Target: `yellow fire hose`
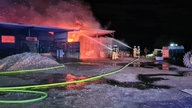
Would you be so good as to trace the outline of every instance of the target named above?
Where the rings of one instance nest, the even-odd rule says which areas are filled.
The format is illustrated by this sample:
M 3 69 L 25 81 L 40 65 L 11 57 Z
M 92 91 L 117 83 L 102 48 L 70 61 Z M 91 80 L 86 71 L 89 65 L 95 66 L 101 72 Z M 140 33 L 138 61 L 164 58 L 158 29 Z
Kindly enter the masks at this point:
M 40 97 L 34 99 L 22 100 L 0 100 L 0 103 L 7 104 L 12 104 L 27 103 L 39 101 L 44 99 L 48 96 L 47 93 L 38 91 L 31 91 L 28 89 L 40 89 L 45 88 L 58 87 L 65 86 L 71 84 L 75 84 L 83 82 L 93 81 L 103 77 L 106 76 L 111 75 L 117 73 L 121 71 L 137 60 L 139 59 L 135 59 L 133 60 L 132 61 L 128 63 L 124 66 L 114 71 L 109 72 L 105 74 L 103 74 L 96 76 L 85 79 L 74 81 L 68 82 L 64 82 L 49 84 L 36 85 L 26 86 L 10 87 L 0 87 L 0 93 L 9 92 L 14 92 L 34 94 L 40 95 Z M 0 75 L 11 74 L 23 73 L 32 72 L 37 72 L 42 71 L 55 69 L 59 68 L 63 68 L 65 66 L 61 65 L 63 66 L 58 66 L 47 68 L 38 69 L 30 70 L 11 71 L 9 72 L 0 72 Z M 68 62 L 67 64 L 69 64 Z

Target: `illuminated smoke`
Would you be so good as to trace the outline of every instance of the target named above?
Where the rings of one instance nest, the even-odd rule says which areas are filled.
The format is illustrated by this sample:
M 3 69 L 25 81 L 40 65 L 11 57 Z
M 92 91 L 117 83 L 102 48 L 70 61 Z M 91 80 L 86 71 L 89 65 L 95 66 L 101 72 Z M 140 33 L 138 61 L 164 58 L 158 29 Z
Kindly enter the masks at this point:
M 79 0 L 64 0 L 66 1 L 60 0 L 1 0 L 0 3 L 0 21 L 3 22 L 10 22 L 17 23 L 32 24 L 36 25 L 53 26 L 65 28 L 69 28 L 82 29 L 91 28 L 100 29 L 100 25 L 93 16 L 91 9 L 89 5 Z
M 109 41 L 108 43 L 112 44 L 112 41 L 110 41 L 106 39 L 98 39 L 94 41 L 93 38 L 86 38 L 81 36 L 85 34 L 91 36 L 98 35 L 100 30 L 102 29 L 99 23 L 94 17 L 92 12 L 90 6 L 82 1 L 78 0 L 24 0 L 0 0 L 0 22 L 6 22 L 19 23 L 28 24 L 39 25 L 57 27 L 65 28 L 80 29 L 80 31 L 73 33 L 69 33 L 68 40 L 68 42 L 79 42 L 81 43 L 80 50 L 81 48 L 81 53 L 80 58 L 86 58 L 84 57 L 93 58 L 97 58 L 107 56 L 103 54 L 106 48 L 111 50 L 111 47 L 109 47 L 103 44 Z M 112 33 L 111 31 L 102 31 L 102 34 L 107 34 Z

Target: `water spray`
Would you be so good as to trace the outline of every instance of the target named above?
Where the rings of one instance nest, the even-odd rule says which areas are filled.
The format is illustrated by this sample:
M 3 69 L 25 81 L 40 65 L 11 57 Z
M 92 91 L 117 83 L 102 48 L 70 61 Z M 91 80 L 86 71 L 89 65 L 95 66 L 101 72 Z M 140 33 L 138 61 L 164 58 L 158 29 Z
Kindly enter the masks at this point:
M 29 89 L 39 89 L 55 87 L 60 87 L 65 86 L 71 84 L 75 84 L 85 82 L 93 81 L 109 75 L 115 74 L 121 71 L 127 67 L 131 64 L 138 60 L 139 59 L 136 59 L 132 60 L 132 61 L 128 63 L 124 66 L 114 71 L 109 72 L 105 74 L 103 74 L 96 76 L 85 79 L 75 81 L 67 82 L 63 82 L 50 84 L 36 85 L 26 86 L 10 87 L 0 87 L 0 92 L 14 92 L 27 93 L 41 95 L 41 97 L 35 99 L 21 100 L 0 100 L 0 103 L 8 104 L 12 104 L 27 103 L 39 101 L 45 99 L 47 97 L 47 93 L 38 91 L 29 91 Z M 47 68 L 42 68 L 44 69 L 36 69 L 32 72 L 34 72 L 41 70 L 41 71 L 43 70 L 47 70 Z M 54 68 L 49 68 L 49 70 L 52 69 L 56 69 Z M 18 72 L 19 74 L 19 71 L 15 71 L 14 73 Z M 9 72 L 4 72 L 4 74 L 6 74 Z M 27 71 L 22 70 L 22 71 L 27 72 Z M 63 67 L 59 67 L 57 68 L 61 68 Z M 32 70 L 30 71 L 31 73 L 32 71 Z
M 128 48 L 133 49 L 131 47 L 124 43 L 116 39 L 112 38 L 111 39 L 120 44 Z
M 100 42 L 91 37 L 87 35 L 83 34 L 82 36 L 86 37 L 101 45 L 102 46 L 103 46 L 111 51 L 112 51 L 112 48 L 111 48 Z

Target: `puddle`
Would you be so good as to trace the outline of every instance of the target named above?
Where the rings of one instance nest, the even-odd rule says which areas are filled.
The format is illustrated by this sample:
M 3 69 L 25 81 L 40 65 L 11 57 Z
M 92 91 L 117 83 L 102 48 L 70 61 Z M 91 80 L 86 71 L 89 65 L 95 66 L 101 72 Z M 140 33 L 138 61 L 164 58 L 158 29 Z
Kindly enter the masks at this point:
M 79 90 L 88 89 L 83 87 L 86 85 L 93 84 L 107 84 L 120 87 L 129 88 L 136 88 L 141 90 L 150 89 L 167 89 L 171 88 L 171 87 L 164 85 L 155 85 L 153 84 L 155 81 L 166 80 L 168 79 L 161 78 L 159 77 L 151 78 L 152 75 L 140 75 L 139 74 L 138 79 L 142 81 L 140 82 L 119 82 L 115 80 L 107 79 L 100 79 L 95 81 L 89 82 L 84 82 L 76 84 L 72 84 L 62 87 L 63 88 L 59 87 L 56 89 L 63 90 Z M 41 83 L 54 83 L 63 82 L 74 81 L 88 78 L 91 76 L 78 76 L 70 74 L 53 74 L 48 76 L 46 76 L 48 77 L 41 81 Z
M 174 67 L 171 67 L 168 61 L 166 60 L 163 61 L 145 62 L 141 62 L 137 61 L 130 65 L 132 67 L 152 68 L 157 68 L 165 71 L 165 72 L 169 72 L 170 73 L 155 74 L 140 74 L 139 73 L 138 78 L 141 82 L 119 82 L 115 80 L 107 79 L 101 80 L 97 82 L 93 82 L 87 83 L 89 82 L 84 83 L 80 83 L 75 85 L 70 85 L 65 88 L 68 89 L 83 89 L 83 86 L 87 85 L 91 83 L 104 83 L 116 86 L 130 88 L 135 88 L 143 90 L 148 89 L 167 89 L 171 88 L 170 86 L 162 85 L 156 85 L 152 83 L 163 80 L 170 80 L 166 78 L 163 77 L 166 76 L 182 77 L 191 76 L 192 74 L 192 72 L 188 71 L 178 71 L 178 69 Z M 68 75 L 55 75 L 55 79 L 53 74 L 51 77 L 53 78 L 48 78 L 49 80 L 48 82 L 50 83 L 54 83 L 64 81 L 68 81 L 67 78 L 70 74 Z M 105 65 L 120 66 L 124 66 L 128 63 L 108 63 L 104 64 L 100 63 L 80 63 L 83 65 Z M 84 76 L 86 77 L 72 75 L 72 81 L 86 78 L 91 77 L 89 76 Z M 171 72 L 171 73 L 169 71 L 174 71 L 175 72 Z M 165 70 L 170 70 L 168 71 L 167 71 Z
M 141 82 L 119 82 L 115 80 L 109 79 L 100 79 L 95 81 L 89 82 L 84 82 L 76 84 L 72 84 L 65 86 L 62 88 L 60 87 L 56 89 L 65 90 L 81 90 L 86 89 L 88 88 L 84 88 L 85 85 L 94 84 L 107 84 L 120 87 L 129 88 L 136 88 L 141 90 L 150 89 L 167 89 L 171 88 L 170 86 L 162 85 L 156 85 L 152 84 L 156 81 L 164 80 L 168 80 L 164 78 L 158 77 L 153 78 L 152 76 L 155 76 L 155 75 L 148 74 L 150 75 L 139 75 L 138 78 Z M 53 75 L 49 75 L 46 79 L 42 80 L 42 83 L 52 83 L 65 82 L 79 80 L 91 77 L 89 76 L 78 76 L 70 74 L 64 74 L 66 75 L 60 74 L 51 74 Z M 159 74 L 156 75 L 157 76 L 159 76 Z M 166 73 L 165 75 L 167 75 Z
M 144 74 L 139 74 L 138 77 L 138 79 L 146 84 L 151 84 L 157 81 L 165 80 L 169 80 L 161 77 L 159 77 L 160 76 L 162 75 L 166 75 L 167 77 L 167 74 L 146 74 L 142 75 Z M 157 78 L 153 76 L 158 76 Z
M 157 74 L 139 74 L 138 76 L 139 82 L 119 82 L 115 80 L 107 79 L 101 79 L 94 81 L 90 82 L 86 82 L 75 84 L 73 84 L 62 87 L 57 88 L 57 89 L 66 90 L 77 90 L 88 89 L 83 86 L 85 86 L 91 84 L 109 84 L 115 86 L 129 88 L 136 88 L 141 90 L 150 89 L 168 89 L 172 87 L 165 85 L 155 85 L 154 82 L 165 80 L 170 80 L 166 78 L 163 78 L 163 76 L 171 76 L 180 77 L 191 76 L 192 74 L 192 72 L 188 71 L 177 71 L 177 68 L 169 67 L 169 63 L 165 62 L 134 62 L 136 63 L 131 65 L 134 67 L 153 68 L 158 68 L 164 70 L 172 70 L 176 72 Z M 45 78 L 39 81 L 38 82 L 38 83 L 43 84 L 49 84 L 63 82 L 67 82 L 79 80 L 84 79 L 91 77 L 92 76 L 79 76 L 71 74 L 61 74 L 57 73 L 59 74 L 53 74 L 49 75 Z M 123 66 L 127 64 L 128 63 L 117 63 L 114 65 Z M 82 64 L 85 65 L 94 65 L 91 63 L 87 63 L 89 64 Z M 0 95 L 4 95 L 2 92 Z
M 167 64 L 163 64 L 159 62 L 141 62 L 137 61 L 132 64 L 128 66 L 133 67 L 137 67 L 150 68 L 155 68 L 156 67 L 161 68 L 163 69 L 168 68 L 169 65 Z M 116 63 L 116 66 L 123 66 L 127 64 L 128 63 Z M 164 68 L 162 68 L 162 67 L 163 67 Z
M 177 73 L 181 76 L 185 77 L 190 76 L 192 76 L 192 71 L 178 71 Z
M 176 71 L 179 69 L 172 67 L 170 67 L 170 63 L 166 61 L 162 61 L 148 62 L 141 62 L 137 61 L 132 64 L 128 66 L 132 67 L 136 67 L 149 68 L 157 68 L 163 70 L 167 70 Z M 115 63 L 115 66 L 123 66 L 127 64 L 128 63 Z
M 131 67 L 136 67 L 151 68 L 158 68 L 162 70 L 174 70 L 174 68 L 171 68 L 169 63 L 167 62 L 169 61 L 162 61 L 148 62 L 141 62 L 138 61 L 134 62 L 135 63 L 128 65 Z M 67 65 L 69 64 L 73 64 L 74 67 L 76 65 L 81 66 L 102 66 L 106 65 L 117 66 L 124 66 L 128 63 L 101 63 L 87 62 L 79 62 L 77 63 L 67 63 Z
M 74 81 L 79 80 L 85 79 L 90 77 L 92 76 L 78 76 L 71 74 L 64 74 L 66 75 L 62 74 L 53 74 L 46 77 L 46 78 L 41 81 L 41 83 L 46 84 L 44 83 L 49 83 L 49 84 L 53 83 L 66 82 Z M 104 82 L 101 80 L 96 80 L 94 81 L 88 82 L 84 82 L 80 83 L 67 85 L 62 88 L 59 87 L 58 89 L 67 90 L 78 90 L 87 89 L 83 87 L 86 85 L 93 84 L 99 84 Z
M 48 84 L 52 83 L 65 82 L 66 81 L 65 76 L 66 75 L 60 74 L 53 74 L 49 75 L 44 79 L 40 81 L 43 85 L 44 84 L 47 83 L 45 84 L 50 83 Z
M 165 76 L 169 76 L 180 77 L 191 76 L 192 74 L 192 72 L 188 71 L 181 71 L 179 72 L 174 73 L 156 74 L 140 74 L 139 73 L 138 78 L 141 82 L 121 82 L 114 80 L 109 79 L 105 79 L 107 84 L 109 84 L 115 86 L 129 88 L 136 88 L 141 90 L 150 89 L 168 89 L 172 88 L 171 86 L 163 85 L 157 85 L 153 83 L 164 80 L 170 80 L 167 78 L 162 77 Z
M 69 62 L 67 63 L 63 63 L 66 65 L 71 65 L 84 66 L 95 66 L 106 65 L 102 63 L 92 62 Z
M 163 62 L 162 65 L 162 70 L 169 70 L 169 63 L 167 62 Z
M 139 74 L 138 79 L 142 81 L 140 82 L 119 82 L 115 80 L 107 79 L 100 79 L 95 81 L 89 82 L 84 82 L 76 84 L 72 84 L 65 86 L 61 88 L 62 87 L 60 87 L 56 89 L 65 90 L 79 90 L 88 89 L 83 87 L 86 85 L 93 84 L 107 84 L 120 87 L 129 88 L 136 88 L 141 90 L 150 89 L 167 89 L 171 88 L 171 87 L 164 85 L 155 85 L 153 84 L 155 81 L 166 80 L 168 79 L 161 78 L 159 77 L 151 78 L 152 75 L 140 75 Z M 48 77 L 41 81 L 41 83 L 54 83 L 63 82 L 74 81 L 88 78 L 91 76 L 78 76 L 71 74 L 53 74 L 48 76 L 46 76 Z
M 147 82 L 121 82 L 114 80 L 110 80 L 106 79 L 106 83 L 110 85 L 121 87 L 128 88 L 136 88 L 141 90 L 152 89 L 170 89 L 171 87 L 170 86 L 162 85 L 153 85 L 153 84 L 149 82 L 145 83 Z
M 166 74 L 168 73 L 164 74 L 140 74 L 138 75 L 138 79 L 144 83 L 146 85 L 150 87 L 154 88 L 154 87 L 159 89 L 161 88 L 168 89 L 172 87 L 163 85 L 161 86 L 157 85 L 153 85 L 153 83 L 158 81 L 165 80 L 170 80 L 167 78 L 163 78 L 163 76 L 169 76 L 180 77 L 192 75 L 192 73 L 191 72 L 181 71 L 183 72 L 179 72 L 171 74 Z

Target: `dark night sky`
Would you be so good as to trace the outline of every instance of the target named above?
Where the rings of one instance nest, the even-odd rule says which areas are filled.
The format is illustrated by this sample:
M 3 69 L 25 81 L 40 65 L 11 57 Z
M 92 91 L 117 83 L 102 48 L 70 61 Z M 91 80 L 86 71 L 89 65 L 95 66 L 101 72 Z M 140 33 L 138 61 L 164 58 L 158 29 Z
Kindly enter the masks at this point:
M 162 46 L 169 45 L 170 42 L 175 42 L 180 45 L 184 45 L 186 50 L 190 49 L 192 45 L 192 38 L 191 36 L 192 32 L 191 28 L 192 22 L 192 17 L 191 6 L 189 2 L 185 2 L 182 0 L 168 0 L 164 2 L 161 0 L 83 0 L 90 4 L 94 15 L 103 27 L 108 27 L 108 29 L 116 30 L 115 38 L 122 40 L 126 43 L 131 46 L 135 45 L 139 45 L 142 47 L 147 47 L 151 49 L 156 48 L 161 48 Z

